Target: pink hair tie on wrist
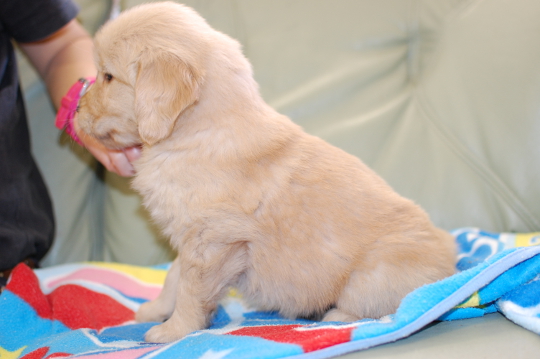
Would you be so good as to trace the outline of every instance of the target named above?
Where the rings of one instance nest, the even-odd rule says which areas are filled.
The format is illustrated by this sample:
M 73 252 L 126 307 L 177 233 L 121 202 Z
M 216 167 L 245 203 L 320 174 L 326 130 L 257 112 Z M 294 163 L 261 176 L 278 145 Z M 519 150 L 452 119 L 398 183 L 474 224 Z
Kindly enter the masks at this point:
M 61 99 L 61 106 L 57 114 L 55 124 L 58 129 L 62 130 L 64 129 L 78 144 L 83 145 L 76 133 L 74 128 L 73 121 L 76 113 L 80 98 L 84 95 L 90 86 L 95 82 L 95 78 L 92 77 L 88 78 L 81 78 L 71 87 L 65 96 Z

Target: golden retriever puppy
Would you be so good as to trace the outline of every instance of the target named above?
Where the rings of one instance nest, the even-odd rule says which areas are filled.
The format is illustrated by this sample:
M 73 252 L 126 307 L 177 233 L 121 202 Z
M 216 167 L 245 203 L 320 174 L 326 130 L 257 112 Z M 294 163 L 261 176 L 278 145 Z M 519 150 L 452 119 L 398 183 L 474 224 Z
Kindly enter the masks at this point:
M 146 341 L 170 342 L 208 325 L 219 301 L 230 286 L 236 287 L 246 300 L 262 310 L 275 310 L 287 318 L 318 315 L 326 321 L 354 321 L 365 317 L 378 318 L 394 312 L 405 295 L 419 286 L 442 279 L 454 273 L 455 247 L 452 236 L 433 225 L 425 212 L 411 201 L 398 195 L 378 176 L 358 159 L 305 132 L 288 118 L 278 113 L 262 100 L 252 70 L 237 41 L 211 28 L 194 10 L 179 4 L 167 2 L 142 5 L 127 11 L 103 27 L 95 37 L 96 61 L 99 71 L 97 81 L 81 101 L 77 129 L 96 138 L 108 147 L 117 149 L 142 144 L 142 157 L 134 163 L 136 174 L 131 185 L 143 195 L 145 205 L 179 253 L 169 272 L 161 295 L 154 301 L 142 305 L 136 316 L 137 321 L 165 321 L 147 331 Z

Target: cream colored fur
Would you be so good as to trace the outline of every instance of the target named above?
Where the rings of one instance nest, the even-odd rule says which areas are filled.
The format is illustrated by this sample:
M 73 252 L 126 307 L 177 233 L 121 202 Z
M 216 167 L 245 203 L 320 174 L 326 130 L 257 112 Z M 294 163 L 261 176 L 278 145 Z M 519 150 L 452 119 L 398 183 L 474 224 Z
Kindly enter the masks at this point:
M 142 144 L 142 157 L 134 164 L 137 172 L 132 186 L 143 195 L 146 206 L 178 252 L 159 299 L 142 305 L 135 318 L 139 321 L 166 321 L 149 330 L 145 340 L 156 342 L 174 341 L 208 325 L 220 299 L 231 285 L 237 287 L 246 299 L 263 310 L 277 310 L 287 318 L 318 315 L 325 320 L 351 321 L 366 317 L 377 318 L 394 312 L 405 295 L 417 287 L 453 274 L 455 261 L 454 241 L 449 234 L 434 227 L 425 212 L 411 201 L 398 195 L 378 176 L 358 159 L 309 134 L 267 105 L 260 96 L 249 64 L 236 41 L 213 29 L 192 9 L 173 3 L 153 3 L 131 9 L 103 27 L 95 38 L 98 80 L 81 101 L 78 130 L 90 134 L 113 149 Z

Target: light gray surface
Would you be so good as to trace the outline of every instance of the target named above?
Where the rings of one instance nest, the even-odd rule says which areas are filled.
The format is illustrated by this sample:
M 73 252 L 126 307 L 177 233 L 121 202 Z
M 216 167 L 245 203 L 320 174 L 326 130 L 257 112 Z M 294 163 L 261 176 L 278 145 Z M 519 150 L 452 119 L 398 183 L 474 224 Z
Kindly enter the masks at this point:
M 533 333 L 516 325 L 498 313 L 494 313 L 484 317 L 448 322 L 439 322 L 407 338 L 391 343 L 342 356 L 343 359 L 380 359 L 384 358 L 405 359 L 430 359 L 435 358 L 440 359 L 449 358 L 471 359 L 492 358 L 540 358 L 540 337 Z

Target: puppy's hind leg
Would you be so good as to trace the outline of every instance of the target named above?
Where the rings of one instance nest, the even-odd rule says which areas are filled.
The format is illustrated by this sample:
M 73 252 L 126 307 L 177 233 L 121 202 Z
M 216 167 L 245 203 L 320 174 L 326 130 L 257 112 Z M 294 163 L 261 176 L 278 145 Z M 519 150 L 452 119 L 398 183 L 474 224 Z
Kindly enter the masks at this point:
M 176 293 L 180 275 L 180 260 L 178 255 L 177 257 L 173 262 L 167 274 L 163 288 L 158 297 L 150 302 L 143 303 L 140 307 L 135 316 L 136 322 L 162 322 L 170 318 L 174 310 L 176 299 Z
M 328 311 L 323 318 L 323 321 L 330 321 L 351 322 L 366 318 L 378 319 L 384 316 L 395 312 L 400 303 L 401 299 L 407 294 L 408 288 L 404 287 L 394 280 L 396 276 L 387 265 L 381 264 L 366 272 L 362 270 L 358 269 L 351 274 L 348 283 L 343 289 L 336 303 L 334 308 Z

